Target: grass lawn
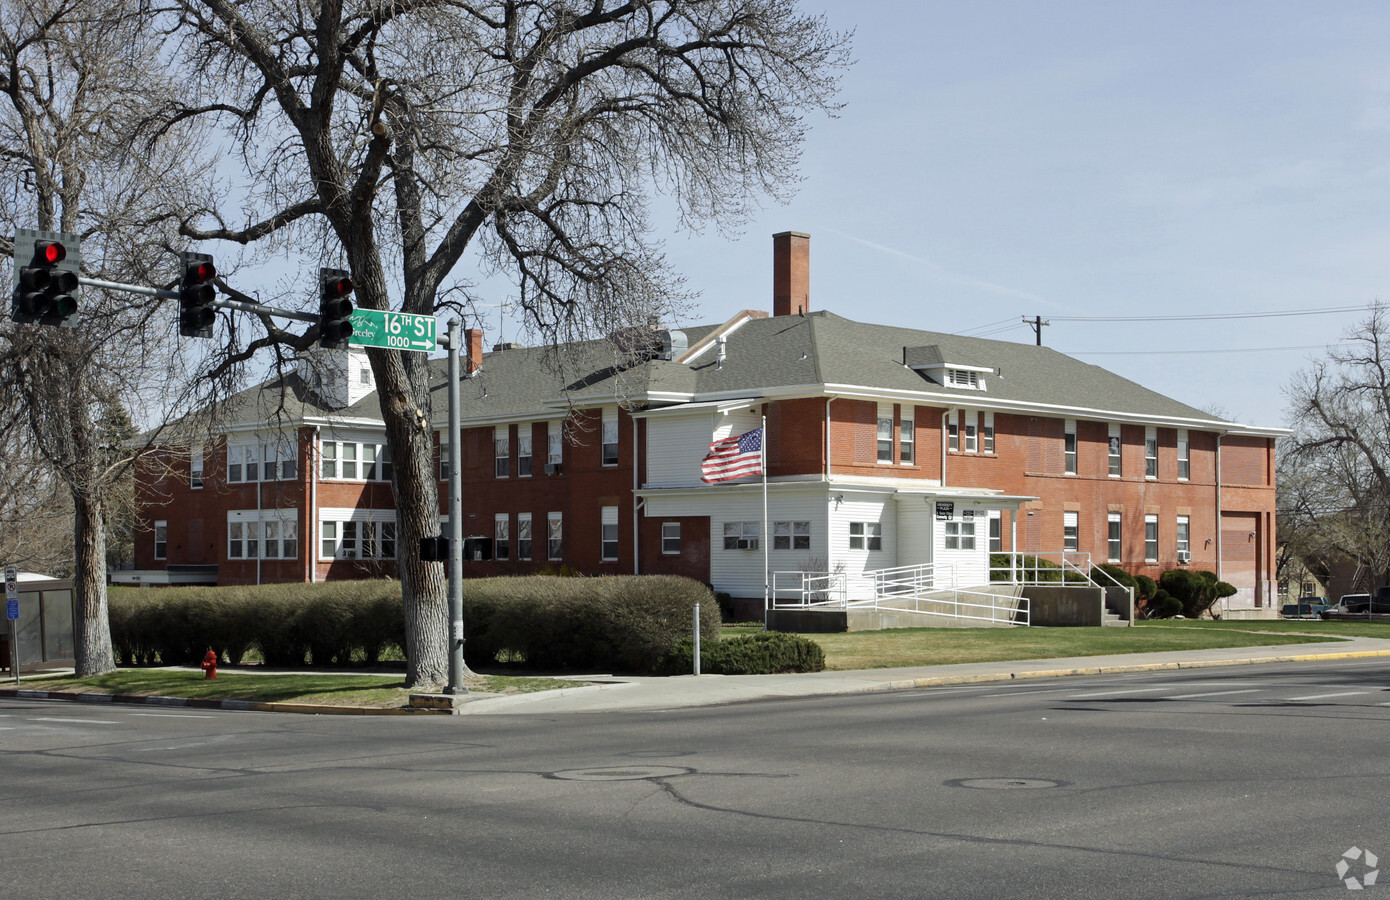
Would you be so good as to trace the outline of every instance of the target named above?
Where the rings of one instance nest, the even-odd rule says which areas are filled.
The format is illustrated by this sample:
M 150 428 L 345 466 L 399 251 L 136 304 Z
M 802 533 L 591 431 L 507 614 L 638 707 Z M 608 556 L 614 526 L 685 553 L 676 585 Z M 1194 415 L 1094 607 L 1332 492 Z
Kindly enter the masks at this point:
M 1229 630 L 1289 633 L 1293 632 L 1344 637 L 1364 637 L 1390 639 L 1390 623 L 1384 622 L 1355 621 L 1291 620 L 1227 620 L 1215 621 L 1207 619 L 1172 619 L 1139 623 L 1145 627 L 1164 627 L 1191 628 L 1218 631 Z
M 300 673 L 259 673 L 220 669 L 216 679 L 205 679 L 201 669 L 123 669 L 108 675 L 82 679 L 61 676 L 25 680 L 23 686 L 31 689 L 194 698 L 221 699 L 390 708 L 406 705 L 410 691 L 406 689 L 400 676 Z M 524 693 L 574 686 L 573 682 L 548 678 L 497 676 L 477 676 L 464 682 L 470 691 L 500 694 Z
M 844 670 L 924 666 L 966 663 L 1304 643 L 1336 640 L 1335 635 L 1390 637 L 1390 627 L 1366 623 L 1272 622 L 1164 622 L 1142 622 L 1131 628 L 921 628 L 829 634 L 804 634 L 824 648 L 828 670 Z M 1312 628 L 1266 629 L 1266 625 L 1292 625 L 1377 627 L 1383 630 L 1374 635 L 1348 629 Z M 1319 636 L 1285 633 L 1257 633 L 1270 630 L 1317 632 Z

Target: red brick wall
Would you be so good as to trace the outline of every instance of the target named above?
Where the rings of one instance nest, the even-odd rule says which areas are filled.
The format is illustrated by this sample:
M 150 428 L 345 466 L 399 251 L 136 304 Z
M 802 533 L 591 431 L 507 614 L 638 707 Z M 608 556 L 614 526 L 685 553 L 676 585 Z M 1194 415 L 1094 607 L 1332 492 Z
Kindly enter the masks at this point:
M 825 401 L 819 397 L 772 402 L 766 405 L 768 443 L 767 454 L 770 477 L 789 475 L 820 474 L 824 471 L 825 425 Z

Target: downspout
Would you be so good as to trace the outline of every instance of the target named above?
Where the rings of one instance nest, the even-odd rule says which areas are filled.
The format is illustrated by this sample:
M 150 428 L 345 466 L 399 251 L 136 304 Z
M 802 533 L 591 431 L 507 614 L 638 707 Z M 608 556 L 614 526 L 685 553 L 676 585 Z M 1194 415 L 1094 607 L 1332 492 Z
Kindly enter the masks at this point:
M 632 425 L 633 443 L 632 465 L 633 479 L 633 575 L 640 575 L 640 515 L 643 504 L 637 493 L 640 487 L 639 470 L 640 466 L 639 443 L 638 429 L 640 420 L 629 415 Z
M 835 398 L 828 395 L 826 399 L 825 416 L 825 450 L 824 473 L 825 477 L 828 483 L 831 473 L 831 421 L 830 408 L 831 404 Z
M 1225 433 L 1218 433 L 1216 451 L 1216 517 L 1215 528 L 1216 570 L 1218 582 L 1223 580 L 1222 539 L 1222 476 L 1221 443 Z
M 265 462 L 264 455 L 262 452 L 258 478 L 254 485 L 256 491 L 257 507 L 257 533 L 258 539 L 257 546 L 256 569 L 257 573 L 256 584 L 260 585 L 262 581 L 262 561 L 265 551 L 265 536 L 261 513 L 262 509 L 262 486 L 265 473 Z M 258 445 L 257 449 L 258 453 L 260 449 Z
M 941 430 L 941 448 L 940 487 L 946 487 L 946 469 L 948 438 L 948 420 L 953 410 L 948 408 L 942 415 Z
M 317 583 L 318 518 L 317 497 L 318 475 L 319 468 L 317 460 L 321 426 L 314 426 L 307 459 L 309 468 L 310 484 L 310 507 L 308 513 L 308 526 L 307 557 L 309 569 L 309 583 Z

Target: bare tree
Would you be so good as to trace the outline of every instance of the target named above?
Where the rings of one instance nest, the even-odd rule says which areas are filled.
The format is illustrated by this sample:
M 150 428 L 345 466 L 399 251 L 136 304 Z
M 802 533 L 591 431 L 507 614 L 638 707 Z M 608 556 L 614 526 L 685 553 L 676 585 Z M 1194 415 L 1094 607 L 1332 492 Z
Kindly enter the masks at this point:
M 180 128 L 181 148 L 147 154 L 132 152 L 133 137 L 156 105 L 162 107 L 173 90 L 146 12 L 138 6 L 87 0 L 19 0 L 0 6 L 0 170 L 17 191 L 0 199 L 0 220 L 11 226 L 30 226 L 79 235 L 84 274 L 148 284 L 154 278 L 171 279 L 169 243 L 177 233 L 157 224 L 186 184 L 197 144 L 192 126 Z M 162 422 L 183 384 L 180 349 L 169 341 L 174 316 L 156 300 L 83 289 L 75 329 L 9 323 L 0 335 L 0 405 L 13 425 L 24 423 L 15 440 L 46 464 L 50 479 L 61 481 L 71 498 L 74 573 L 77 603 L 75 646 L 78 675 L 100 674 L 115 668 L 107 617 L 106 572 L 108 519 L 128 490 L 129 465 L 143 450 L 132 445 L 127 410 L 134 408 L 146 422 Z
M 169 121 L 215 117 L 236 142 L 248 190 L 234 199 L 242 214 L 210 209 L 185 221 L 182 233 L 196 240 L 263 242 L 348 264 L 362 307 L 432 314 L 476 299 L 459 269 L 511 279 L 532 332 L 549 343 L 618 331 L 672 311 L 687 299 L 648 236 L 648 199 L 655 189 L 673 198 L 686 225 L 737 226 L 759 197 L 783 198 L 794 179 L 808 111 L 832 110 L 839 70 L 847 63 L 848 39 L 796 10 L 793 0 L 549 0 L 545 2 L 432 0 L 235 3 L 230 0 L 177 0 L 179 12 L 169 31 L 182 35 L 186 61 L 202 76 L 197 101 L 173 109 Z M 438 526 L 426 360 L 417 354 L 371 349 L 371 360 L 391 449 L 402 546 L 412 547 Z M 410 684 L 440 684 L 446 676 L 448 655 L 443 568 L 404 555 L 399 564 L 405 594 Z M 227 359 L 231 365 L 272 344 L 304 348 L 315 334 L 294 335 L 270 329 Z
M 1390 583 L 1390 309 L 1375 303 L 1366 319 L 1349 331 L 1343 345 L 1329 350 L 1324 358 L 1296 376 L 1286 391 L 1290 403 L 1289 424 L 1295 431 L 1285 442 L 1286 450 L 1279 474 L 1279 509 L 1281 538 L 1311 567 L 1330 568 L 1338 559 L 1347 559 L 1373 573 L 1378 586 Z

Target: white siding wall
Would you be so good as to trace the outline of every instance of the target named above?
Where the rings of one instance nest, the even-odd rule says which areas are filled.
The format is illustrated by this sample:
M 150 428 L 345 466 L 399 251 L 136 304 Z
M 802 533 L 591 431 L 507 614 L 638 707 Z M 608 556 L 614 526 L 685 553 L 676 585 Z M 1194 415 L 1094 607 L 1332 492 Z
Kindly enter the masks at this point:
M 707 453 L 712 441 L 754 429 L 760 426 L 761 417 L 745 410 L 724 415 L 714 410 L 704 409 L 685 414 L 669 414 L 650 417 L 647 421 L 647 486 L 681 486 L 701 484 L 700 463 Z
M 910 496 L 898 500 L 895 504 L 898 529 L 897 552 L 897 566 L 930 564 L 934 560 L 935 546 L 933 541 L 934 529 L 934 507 L 931 499 L 918 496 Z
M 945 545 L 946 533 L 945 522 L 935 522 L 934 551 L 938 565 L 954 565 L 958 584 L 961 588 L 988 584 L 988 510 L 975 510 L 973 521 L 975 528 L 975 550 L 946 550 Z M 961 522 L 966 521 L 958 501 L 954 521 Z
M 843 503 L 830 503 L 830 543 L 833 561 L 843 563 L 850 599 L 867 599 L 873 596 L 873 579 L 864 573 L 898 565 L 896 551 L 898 544 L 898 533 L 895 504 L 890 495 L 860 493 L 836 490 L 833 494 L 844 497 Z M 850 522 L 881 522 L 882 550 L 876 551 L 849 549 Z

